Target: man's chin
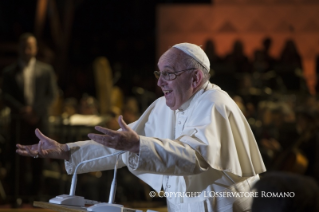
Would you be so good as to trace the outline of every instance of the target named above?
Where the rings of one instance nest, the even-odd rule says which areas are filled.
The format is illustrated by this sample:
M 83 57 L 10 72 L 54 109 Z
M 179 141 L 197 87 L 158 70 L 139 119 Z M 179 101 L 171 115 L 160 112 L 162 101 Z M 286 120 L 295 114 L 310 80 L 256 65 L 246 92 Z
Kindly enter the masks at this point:
M 176 110 L 178 108 L 174 107 L 175 105 L 174 106 L 170 105 L 166 100 L 166 105 L 172 110 Z

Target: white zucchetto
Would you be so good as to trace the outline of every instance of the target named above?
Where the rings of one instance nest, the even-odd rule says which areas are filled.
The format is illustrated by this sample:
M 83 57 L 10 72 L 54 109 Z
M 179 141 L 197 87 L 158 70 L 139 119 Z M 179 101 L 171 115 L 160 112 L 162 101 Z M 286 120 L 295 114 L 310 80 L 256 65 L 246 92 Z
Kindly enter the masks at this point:
M 202 65 L 209 71 L 210 69 L 210 62 L 206 54 L 203 49 L 199 46 L 194 44 L 188 43 L 182 43 L 172 46 L 182 51 L 193 58 Z

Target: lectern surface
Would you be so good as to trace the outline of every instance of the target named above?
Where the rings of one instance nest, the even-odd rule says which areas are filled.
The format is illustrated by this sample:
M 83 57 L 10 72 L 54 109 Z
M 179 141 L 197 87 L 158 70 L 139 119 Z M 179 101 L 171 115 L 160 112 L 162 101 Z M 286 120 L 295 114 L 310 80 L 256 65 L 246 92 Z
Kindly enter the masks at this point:
M 33 205 L 37 207 L 39 207 L 54 210 L 52 211 L 65 212 L 85 212 L 87 211 L 86 208 L 84 208 L 72 206 L 59 205 L 46 202 L 44 202 L 34 201 Z
M 84 212 L 88 211 L 84 208 L 78 207 L 67 206 L 63 205 L 59 205 L 46 202 L 42 202 L 36 201 L 33 204 L 34 206 L 43 208 L 53 210 L 51 211 L 64 212 Z M 147 211 L 147 209 L 148 209 L 160 212 L 167 212 L 167 208 L 166 207 L 162 207 L 160 208 L 137 208 L 144 211 Z M 49 210 L 47 211 L 49 212 Z

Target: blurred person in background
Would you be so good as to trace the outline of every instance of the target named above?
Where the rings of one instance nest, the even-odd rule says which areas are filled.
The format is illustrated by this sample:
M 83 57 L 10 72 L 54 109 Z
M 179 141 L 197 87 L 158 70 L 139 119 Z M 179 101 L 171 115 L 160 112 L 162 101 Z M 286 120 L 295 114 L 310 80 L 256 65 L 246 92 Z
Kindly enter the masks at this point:
M 304 94 L 309 94 L 309 92 L 305 79 L 303 71 L 302 61 L 296 44 L 294 40 L 288 39 L 285 43 L 281 53 L 280 58 L 277 64 L 274 69 L 277 75 L 280 79 L 283 90 L 280 92 L 290 92 Z
M 39 141 L 34 134 L 34 128 L 39 128 L 46 132 L 48 128 L 48 114 L 50 106 L 53 102 L 57 95 L 57 90 L 56 77 L 53 69 L 50 65 L 37 61 L 36 56 L 38 51 L 36 38 L 30 33 L 25 33 L 20 36 L 19 43 L 19 57 L 17 61 L 4 69 L 3 74 L 3 86 L 2 84 L 3 97 L 5 104 L 11 108 L 11 135 L 9 151 L 14 151 L 16 143 L 30 144 Z M 34 195 L 38 194 L 41 185 L 42 165 L 41 161 L 31 161 L 29 158 L 25 160 L 15 161 L 13 157 L 9 154 L 9 160 L 14 162 L 15 166 L 21 167 L 14 172 L 12 163 L 9 177 L 10 175 L 11 186 L 8 193 L 15 191 L 15 195 L 23 194 Z M 19 186 L 19 191 L 13 186 Z
M 252 66 L 247 56 L 245 55 L 244 50 L 244 45 L 242 41 L 238 40 L 236 40 L 233 45 L 233 51 L 226 55 L 225 60 L 225 62 L 229 63 L 234 65 L 235 68 L 237 73 L 251 73 L 252 71 Z

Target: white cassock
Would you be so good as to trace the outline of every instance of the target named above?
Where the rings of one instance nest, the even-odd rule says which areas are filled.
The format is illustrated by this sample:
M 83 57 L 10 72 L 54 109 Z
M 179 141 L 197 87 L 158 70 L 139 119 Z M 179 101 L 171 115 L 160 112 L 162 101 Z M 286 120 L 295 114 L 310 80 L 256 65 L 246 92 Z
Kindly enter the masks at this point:
M 132 153 L 124 153 L 119 163 L 120 167 L 127 165 L 128 169 L 158 192 L 163 188 L 168 195 L 167 200 L 168 210 L 185 212 L 196 211 L 246 211 L 250 209 L 252 198 L 242 192 L 248 192 L 259 178 L 259 174 L 266 170 L 253 134 L 244 116 L 233 100 L 217 86 L 208 83 L 178 110 L 174 111 L 167 107 L 165 98 L 162 97 L 153 102 L 137 121 L 128 125 L 140 135 L 140 150 L 139 155 Z M 65 162 L 66 169 L 69 174 L 73 173 L 76 165 L 82 161 L 115 152 L 116 151 L 93 141 L 82 141 L 68 144 L 71 151 L 71 159 Z M 79 173 L 113 169 L 116 157 L 111 157 L 84 164 L 78 169 Z M 235 197 L 225 197 L 226 192 L 238 193 Z M 217 192 L 224 192 L 216 196 Z

